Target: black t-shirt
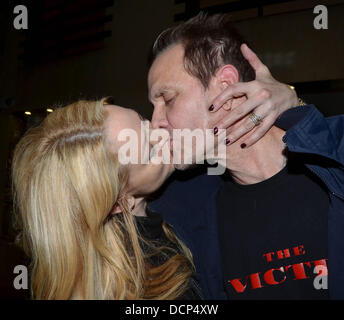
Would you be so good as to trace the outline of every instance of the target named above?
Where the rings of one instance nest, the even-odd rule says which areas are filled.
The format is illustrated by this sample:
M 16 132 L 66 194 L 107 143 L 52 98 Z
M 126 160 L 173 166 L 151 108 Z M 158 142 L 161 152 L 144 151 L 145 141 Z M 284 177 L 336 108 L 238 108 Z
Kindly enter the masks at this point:
M 225 290 L 229 299 L 328 299 L 328 292 L 325 288 L 327 279 L 316 276 L 325 275 L 327 266 L 328 250 L 327 232 L 329 200 L 328 193 L 320 180 L 303 165 L 295 161 L 289 161 L 286 167 L 274 176 L 260 183 L 248 185 L 240 185 L 227 178 L 217 197 L 217 205 L 220 246 Z M 314 265 L 320 265 L 316 270 Z

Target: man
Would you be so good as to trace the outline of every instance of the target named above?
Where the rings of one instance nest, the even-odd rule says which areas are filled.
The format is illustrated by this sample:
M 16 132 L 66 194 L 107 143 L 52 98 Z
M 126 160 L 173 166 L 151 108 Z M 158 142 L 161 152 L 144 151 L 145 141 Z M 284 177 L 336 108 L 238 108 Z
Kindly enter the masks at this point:
M 240 53 L 243 39 L 230 27 L 227 17 L 222 15 L 208 16 L 202 14 L 180 25 L 165 31 L 157 39 L 153 49 L 153 60 L 148 77 L 149 95 L 154 107 L 152 122 L 153 128 L 164 128 L 170 131 L 179 128 L 214 128 L 214 134 L 236 121 L 229 129 L 226 141 L 226 167 L 230 177 L 226 179 L 214 176 L 196 175 L 190 178 L 174 179 L 167 187 L 161 198 L 152 203 L 152 207 L 160 211 L 193 253 L 196 267 L 206 299 L 329 299 L 344 298 L 344 242 L 341 238 L 341 233 L 344 229 L 344 162 L 343 117 L 324 118 L 313 106 L 300 107 L 286 112 L 272 128 L 270 122 L 274 115 L 268 114 L 260 102 L 266 100 L 265 91 L 251 93 L 255 98 L 237 92 L 218 110 L 220 100 L 228 94 L 216 98 L 225 88 L 229 92 L 241 81 L 245 82 L 254 80 L 254 72 Z M 256 67 L 256 74 L 267 72 L 265 67 Z M 327 287 L 327 266 L 329 270 L 329 291 Z M 249 117 L 244 116 L 253 109 Z M 188 166 L 178 166 L 182 170 Z

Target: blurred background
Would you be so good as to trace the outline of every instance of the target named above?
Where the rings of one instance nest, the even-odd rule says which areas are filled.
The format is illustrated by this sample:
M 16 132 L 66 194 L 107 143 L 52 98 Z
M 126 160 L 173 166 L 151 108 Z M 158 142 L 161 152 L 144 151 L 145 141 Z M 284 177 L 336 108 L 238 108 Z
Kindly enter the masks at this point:
M 234 23 L 278 80 L 293 85 L 299 96 L 309 103 L 313 103 L 327 116 L 344 113 L 344 1 L 313 1 L 309 0 L 287 1 L 188 0 L 25 0 L 19 1 L 1 0 L 0 5 L 0 233 L 0 297 L 21 298 L 26 295 L 12 288 L 13 266 L 23 261 L 22 253 L 16 250 L 12 243 L 15 235 L 12 225 L 12 207 L 10 177 L 11 156 L 15 145 L 28 128 L 37 124 L 58 105 L 63 105 L 81 98 L 98 98 L 111 95 L 117 104 L 134 108 L 147 117 L 151 116 L 152 108 L 147 98 L 146 78 L 148 69 L 147 59 L 150 48 L 157 35 L 165 28 L 194 16 L 200 11 L 230 13 Z M 328 29 L 314 29 L 313 21 L 318 14 L 312 12 L 317 4 L 326 6 L 328 13 Z M 28 10 L 28 29 L 16 30 L 13 22 L 17 15 L 13 9 L 18 5 L 25 5 Z

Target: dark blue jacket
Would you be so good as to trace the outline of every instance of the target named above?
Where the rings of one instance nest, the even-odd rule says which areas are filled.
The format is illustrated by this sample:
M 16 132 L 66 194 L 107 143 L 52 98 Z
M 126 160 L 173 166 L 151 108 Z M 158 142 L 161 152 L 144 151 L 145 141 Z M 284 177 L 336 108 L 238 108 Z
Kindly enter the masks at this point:
M 287 131 L 283 139 L 290 151 L 304 155 L 305 165 L 317 175 L 327 186 L 330 199 L 330 208 L 328 214 L 328 267 L 329 273 L 328 284 L 330 299 L 344 299 L 344 116 L 325 118 L 313 105 L 288 109 L 276 123 L 277 126 Z M 172 225 L 176 233 L 192 251 L 197 272 L 205 299 L 226 299 L 223 286 L 217 224 L 216 203 L 216 195 L 223 182 L 220 177 L 208 175 L 201 169 L 182 172 L 176 172 L 164 187 L 162 195 L 149 205 L 155 210 L 161 212 L 167 222 Z

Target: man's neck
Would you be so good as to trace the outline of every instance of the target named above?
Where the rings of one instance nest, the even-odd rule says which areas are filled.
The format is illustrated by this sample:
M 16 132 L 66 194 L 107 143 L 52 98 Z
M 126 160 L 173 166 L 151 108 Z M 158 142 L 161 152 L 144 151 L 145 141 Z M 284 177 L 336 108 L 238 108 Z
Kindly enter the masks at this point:
M 263 138 L 262 138 L 256 143 L 250 147 L 242 149 L 240 146 L 246 137 L 240 139 L 231 145 L 227 147 L 226 167 L 230 172 L 234 180 L 235 181 L 240 184 L 252 184 L 261 182 L 271 177 L 280 171 L 286 165 L 286 158 L 284 154 L 285 150 L 285 146 L 282 139 L 285 133 L 284 131 L 276 127 L 272 127 Z

